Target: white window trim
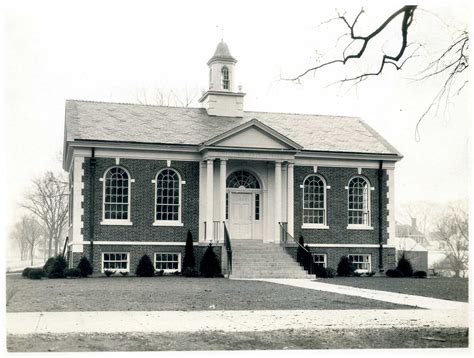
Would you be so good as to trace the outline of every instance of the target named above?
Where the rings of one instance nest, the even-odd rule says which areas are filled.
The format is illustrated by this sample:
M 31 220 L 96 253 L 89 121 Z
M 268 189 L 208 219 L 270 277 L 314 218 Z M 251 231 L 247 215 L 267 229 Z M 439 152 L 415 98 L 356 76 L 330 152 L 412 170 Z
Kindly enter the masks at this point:
M 372 270 L 372 255 L 370 254 L 352 253 L 350 254 L 347 255 L 347 256 L 350 260 L 350 256 L 368 256 L 368 264 L 369 268 L 368 270 L 360 269 L 356 269 L 356 272 L 360 273 L 364 273 L 371 272 Z M 355 264 L 357 263 L 352 263 Z
M 347 201 L 347 223 L 349 220 L 349 188 L 351 181 L 356 178 L 360 178 L 364 180 L 367 184 L 369 190 L 367 192 L 367 206 L 368 204 L 367 212 L 367 216 L 368 220 L 367 224 L 348 224 L 346 229 L 357 230 L 373 230 L 371 217 L 372 213 L 371 208 L 371 184 L 369 180 L 365 176 L 361 175 L 354 175 L 349 179 L 345 188 L 347 191 L 346 199 Z
M 174 272 L 176 271 L 181 272 L 181 263 L 182 265 L 181 258 L 181 253 L 179 252 L 155 252 L 153 256 L 154 260 L 153 263 L 155 271 L 158 270 L 156 266 L 157 261 L 156 258 L 157 254 L 177 254 L 178 256 L 178 268 L 176 269 L 164 269 L 164 272 Z
M 159 170 L 156 175 L 154 180 L 151 181 L 154 185 L 154 221 L 152 226 L 184 226 L 182 219 L 182 187 L 185 183 L 182 179 L 179 171 L 175 169 L 170 167 L 166 167 Z M 165 170 L 171 170 L 175 172 L 178 176 L 179 186 L 178 209 L 178 220 L 156 220 L 157 214 L 157 186 L 158 182 L 157 178 L 160 173 Z
M 317 253 L 312 253 L 313 259 L 313 263 L 316 263 L 314 259 L 315 259 L 315 255 L 322 256 L 324 257 L 324 261 L 323 265 L 326 269 L 327 267 L 327 254 Z
M 132 188 L 131 184 L 135 182 L 135 180 L 131 178 L 130 172 L 122 166 L 118 165 L 113 165 L 104 171 L 104 173 L 100 180 L 103 184 L 102 203 L 102 220 L 99 225 L 112 225 L 125 226 L 129 226 L 133 225 L 131 218 L 131 206 Z M 128 216 L 127 214 L 128 219 L 105 219 L 105 196 L 106 176 L 109 171 L 116 167 L 123 169 L 127 174 L 129 179 L 128 196 Z
M 107 254 L 126 254 L 127 256 L 127 269 L 109 269 L 107 270 L 118 272 L 130 272 L 130 253 L 128 252 L 102 252 L 101 261 L 101 272 L 104 273 L 104 255 Z
M 325 178 L 320 175 L 321 174 L 312 173 L 303 178 L 303 184 L 299 187 L 302 188 L 302 219 L 303 220 L 302 229 L 329 229 L 329 226 L 327 224 L 327 184 Z M 324 197 L 323 204 L 323 208 L 324 212 L 323 217 L 323 224 L 304 223 L 304 212 L 305 208 L 304 191 L 304 184 L 307 179 L 312 176 L 315 176 L 322 180 L 323 184 L 323 193 Z M 314 210 L 319 210 L 318 208 Z

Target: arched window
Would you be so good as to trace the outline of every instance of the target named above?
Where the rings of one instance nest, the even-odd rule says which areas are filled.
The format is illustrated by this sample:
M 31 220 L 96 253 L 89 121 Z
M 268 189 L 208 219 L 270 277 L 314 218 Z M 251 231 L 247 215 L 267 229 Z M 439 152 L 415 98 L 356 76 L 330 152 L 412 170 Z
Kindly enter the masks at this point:
M 260 184 L 256 177 L 251 173 L 247 171 L 243 170 L 239 170 L 230 174 L 227 179 L 226 184 L 227 188 L 232 188 L 237 189 L 235 188 L 256 189 L 260 189 Z
M 130 220 L 130 178 L 128 172 L 121 167 L 112 167 L 104 174 L 104 189 L 103 212 L 103 216 L 104 220 Z
M 326 225 L 326 185 L 324 179 L 318 175 L 310 175 L 303 181 L 303 224 L 307 224 Z
M 221 70 L 221 83 L 222 89 L 224 89 L 228 90 L 230 86 L 229 87 L 230 82 L 229 77 L 229 72 L 228 68 L 224 66 Z
M 370 200 L 369 196 L 370 190 L 369 182 L 363 177 L 358 176 L 353 178 L 349 181 L 348 188 L 348 225 L 359 225 L 370 226 Z
M 179 175 L 174 169 L 164 169 L 158 173 L 156 179 L 156 206 L 155 221 L 169 221 L 181 222 L 181 180 Z

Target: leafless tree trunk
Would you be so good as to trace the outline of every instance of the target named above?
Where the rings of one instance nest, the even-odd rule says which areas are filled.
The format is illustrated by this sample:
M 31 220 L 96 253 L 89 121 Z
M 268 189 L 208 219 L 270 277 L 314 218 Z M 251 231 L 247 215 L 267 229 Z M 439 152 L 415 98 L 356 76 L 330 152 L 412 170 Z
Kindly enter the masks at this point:
M 183 107 L 187 108 L 194 104 L 197 98 L 197 90 L 191 90 L 185 87 L 185 89 L 180 91 L 168 90 L 160 89 L 156 89 L 154 94 L 149 94 L 144 90 L 136 95 L 137 103 L 145 105 L 155 105 L 169 107 Z
M 15 226 L 12 234 L 16 241 L 20 243 L 21 247 L 21 260 L 25 260 L 29 257 L 32 266 L 34 262 L 34 256 L 35 250 L 40 241 L 44 231 L 43 229 L 36 219 L 36 218 L 30 215 L 31 216 L 23 216 L 19 222 Z
M 68 187 L 67 180 L 60 174 L 55 174 L 49 171 L 41 177 L 33 180 L 33 189 L 27 197 L 23 206 L 35 215 L 45 227 L 48 243 L 48 256 L 51 257 L 54 249 L 54 254 L 58 254 L 61 239 L 68 217 Z

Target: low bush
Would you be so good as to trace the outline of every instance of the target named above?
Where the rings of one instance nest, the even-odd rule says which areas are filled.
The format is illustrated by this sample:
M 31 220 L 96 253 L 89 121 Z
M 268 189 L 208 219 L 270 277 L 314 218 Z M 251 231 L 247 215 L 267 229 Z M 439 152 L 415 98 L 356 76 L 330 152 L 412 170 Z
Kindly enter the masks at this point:
M 403 253 L 398 262 L 397 266 L 397 270 L 398 270 L 402 273 L 404 277 L 412 277 L 413 275 L 413 271 L 412 266 L 409 260 L 406 258 L 404 253 Z
M 30 271 L 34 269 L 35 268 L 30 267 L 26 267 L 22 272 L 22 276 L 26 278 L 28 278 L 28 275 Z
M 199 272 L 196 269 L 188 267 L 184 270 L 183 275 L 183 276 L 188 277 L 197 277 L 199 276 Z
M 75 278 L 76 277 L 81 277 L 81 273 L 80 269 L 76 268 L 70 268 L 72 269 L 67 269 L 64 271 L 65 277 Z
M 153 277 L 155 273 L 155 269 L 149 256 L 145 254 L 140 259 L 136 269 L 135 274 L 140 277 Z
M 47 276 L 47 275 L 44 269 L 40 268 L 32 268 L 28 273 L 28 278 L 33 279 L 40 279 Z
M 413 273 L 413 277 L 416 278 L 425 278 L 427 277 L 427 273 L 424 271 L 416 271 Z
M 50 257 L 45 263 L 43 267 L 43 268 L 48 275 L 49 275 L 50 272 L 54 264 L 55 260 L 55 258 L 54 257 Z
M 156 276 L 160 276 L 159 277 L 164 275 L 164 271 L 162 268 L 161 270 L 157 270 L 155 273 Z
M 109 277 L 115 274 L 116 271 L 110 270 L 104 270 L 104 274 L 108 277 Z
M 323 266 L 316 266 L 315 269 L 315 273 L 316 277 L 321 278 L 328 278 L 328 274 L 327 269 Z
M 337 272 L 334 268 L 330 267 L 329 267 L 326 269 L 327 273 L 327 278 L 333 278 L 335 277 Z
M 345 256 L 342 256 L 338 264 L 337 271 L 337 275 L 339 276 L 348 277 L 353 275 L 355 270 L 355 268 L 352 262 L 348 257 L 349 256 L 343 255 Z
M 386 276 L 390 277 L 401 278 L 399 277 L 404 277 L 402 272 L 397 269 L 390 269 L 386 271 Z
M 129 272 L 126 272 L 120 271 L 120 273 L 123 277 L 128 276 Z
M 357 271 L 356 271 L 355 270 L 352 276 L 357 277 L 361 277 L 362 275 L 362 273 Z
M 212 244 L 210 243 L 205 252 L 202 258 L 200 265 L 200 271 L 202 276 L 209 277 L 219 277 L 219 275 L 222 275 L 221 268 L 218 258 L 215 252 L 214 252 Z
M 48 274 L 48 277 L 53 279 L 58 278 L 64 278 L 65 276 L 65 271 L 67 267 L 67 263 L 65 259 L 62 255 L 58 255 L 54 258 L 54 262 Z
M 373 277 L 374 276 L 376 272 L 374 271 L 370 271 L 372 272 L 368 272 L 367 271 L 366 276 L 370 277 Z
M 80 259 L 78 266 L 76 267 L 79 269 L 81 276 L 82 277 L 86 277 L 92 274 L 93 272 L 93 268 L 91 264 L 88 259 L 84 256 Z

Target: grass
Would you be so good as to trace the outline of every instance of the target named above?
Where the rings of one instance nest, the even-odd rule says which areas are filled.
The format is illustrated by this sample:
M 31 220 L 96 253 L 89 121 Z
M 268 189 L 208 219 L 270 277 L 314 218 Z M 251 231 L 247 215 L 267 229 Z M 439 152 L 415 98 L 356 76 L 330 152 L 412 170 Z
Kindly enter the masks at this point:
M 150 334 L 133 333 L 121 334 L 76 334 L 11 336 L 7 336 L 7 348 L 9 352 L 86 351 L 164 351 L 217 350 L 279 350 L 318 349 L 415 348 L 459 348 L 468 346 L 468 330 L 453 328 L 434 329 L 430 328 L 384 328 L 382 329 L 361 329 L 355 330 L 339 329 L 313 330 L 283 330 L 260 332 L 233 332 L 229 333 L 221 332 L 170 333 Z
M 412 309 L 412 307 L 355 297 L 257 281 L 231 280 L 220 278 L 189 278 L 177 276 L 143 278 L 139 277 L 100 277 L 73 279 L 54 279 L 31 280 L 23 278 L 17 274 L 7 275 L 6 282 L 7 290 L 14 290 L 15 295 L 11 297 L 7 306 L 7 312 L 64 311 L 135 311 L 176 310 L 180 311 L 207 310 L 212 305 L 218 310 L 278 310 L 301 309 L 305 310 L 346 309 Z
M 350 286 L 361 288 L 371 289 L 415 295 L 423 296 L 455 301 L 468 302 L 468 279 L 462 278 L 454 278 L 432 277 L 426 279 L 404 278 L 374 277 L 337 277 L 332 279 L 318 279 L 319 282 Z

